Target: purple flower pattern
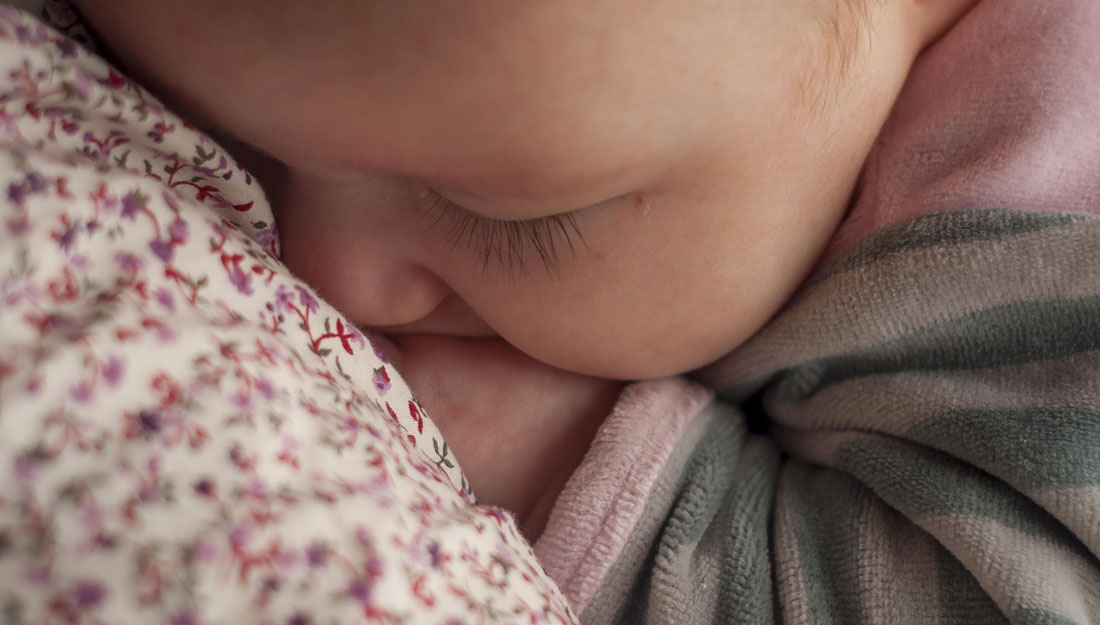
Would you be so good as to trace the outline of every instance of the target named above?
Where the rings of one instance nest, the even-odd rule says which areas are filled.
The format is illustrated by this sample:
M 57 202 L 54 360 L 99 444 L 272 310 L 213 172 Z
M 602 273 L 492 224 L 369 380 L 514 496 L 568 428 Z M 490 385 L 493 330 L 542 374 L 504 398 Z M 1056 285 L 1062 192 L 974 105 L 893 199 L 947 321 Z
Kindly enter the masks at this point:
M 76 14 L 56 0 L 48 7 L 75 41 L 23 13 L 0 5 L 0 377 L 0 605 L 26 623 L 308 624 L 338 622 L 577 622 L 563 597 L 539 566 L 509 514 L 473 503 L 455 459 L 436 455 L 446 445 L 399 375 L 360 331 L 281 266 L 276 224 L 262 192 L 230 155 L 91 52 Z

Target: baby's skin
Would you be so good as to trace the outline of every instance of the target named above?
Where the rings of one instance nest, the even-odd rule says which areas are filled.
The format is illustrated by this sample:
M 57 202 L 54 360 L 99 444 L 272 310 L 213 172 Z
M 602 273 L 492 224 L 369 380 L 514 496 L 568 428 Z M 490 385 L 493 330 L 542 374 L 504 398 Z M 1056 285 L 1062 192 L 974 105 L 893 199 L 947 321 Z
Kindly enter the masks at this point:
M 286 264 L 359 325 L 374 332 L 451 444 L 480 500 L 513 510 L 530 537 L 537 537 L 556 498 L 618 394 L 622 381 L 687 372 L 730 351 L 763 325 L 810 272 L 847 208 L 860 168 L 917 54 L 957 20 L 976 0 L 761 0 L 553 1 L 481 0 L 473 3 L 351 2 L 78 0 L 79 7 L 118 58 L 178 111 L 248 146 L 240 155 L 263 183 L 276 209 Z

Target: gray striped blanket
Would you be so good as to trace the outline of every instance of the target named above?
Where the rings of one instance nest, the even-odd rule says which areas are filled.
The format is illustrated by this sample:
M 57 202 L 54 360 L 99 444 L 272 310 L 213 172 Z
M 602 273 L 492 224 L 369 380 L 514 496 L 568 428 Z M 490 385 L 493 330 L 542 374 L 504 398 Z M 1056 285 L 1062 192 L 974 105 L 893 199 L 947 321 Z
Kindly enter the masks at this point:
M 697 415 L 670 458 L 625 549 L 582 616 L 583 622 L 660 623 L 1100 623 L 1100 218 L 1077 215 L 971 210 L 931 214 L 873 235 L 811 279 L 759 335 L 700 375 L 724 397 Z

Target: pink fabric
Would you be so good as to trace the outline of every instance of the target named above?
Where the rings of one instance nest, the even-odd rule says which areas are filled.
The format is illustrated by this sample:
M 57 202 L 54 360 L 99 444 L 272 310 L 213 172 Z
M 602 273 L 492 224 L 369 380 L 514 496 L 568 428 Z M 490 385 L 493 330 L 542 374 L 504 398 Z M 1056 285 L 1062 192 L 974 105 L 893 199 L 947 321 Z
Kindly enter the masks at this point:
M 610 566 L 618 557 L 644 509 L 651 489 L 687 424 L 713 397 L 710 390 L 681 378 L 666 378 L 633 384 L 626 388 L 612 413 L 601 427 L 582 464 L 571 477 L 555 505 L 546 528 L 535 546 L 535 553 L 545 570 L 565 594 L 576 614 L 583 612 Z
M 867 161 L 851 213 L 836 234 L 821 263 L 828 263 L 866 236 L 878 230 L 935 211 L 974 208 L 995 208 L 1092 213 L 1100 212 L 1100 77 L 1094 76 L 1095 61 L 1100 54 L 1100 3 L 1095 0 L 1060 0 L 1030 3 L 983 1 L 919 58 Z

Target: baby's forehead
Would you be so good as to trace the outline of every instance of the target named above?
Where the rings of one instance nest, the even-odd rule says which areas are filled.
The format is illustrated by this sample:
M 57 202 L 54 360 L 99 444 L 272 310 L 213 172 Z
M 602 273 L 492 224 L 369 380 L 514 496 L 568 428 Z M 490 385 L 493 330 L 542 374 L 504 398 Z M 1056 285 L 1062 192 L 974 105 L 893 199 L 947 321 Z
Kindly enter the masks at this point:
M 497 2 L 426 7 L 412 3 L 384 7 L 384 15 L 372 15 L 378 8 L 370 5 L 350 21 L 370 24 L 368 32 L 345 36 L 337 53 L 355 59 L 354 96 L 370 102 L 371 127 L 400 136 L 401 144 L 384 145 L 390 157 L 399 159 L 407 150 L 415 166 L 497 187 L 515 187 L 518 193 L 529 191 L 546 172 L 555 172 L 557 186 L 584 185 L 584 178 L 672 152 L 721 132 L 724 123 L 774 112 L 757 109 L 760 93 L 775 86 L 747 86 L 775 57 L 775 50 L 754 45 L 752 35 L 730 43 L 752 25 L 745 19 L 733 20 L 732 9 L 717 17 L 711 5 L 698 2 L 590 3 L 567 0 L 553 3 Z M 737 104 L 731 116 L 731 97 L 751 100 Z M 744 3 L 734 0 L 727 7 Z
M 611 191 L 598 188 L 603 181 L 657 166 L 653 163 L 680 149 L 698 129 L 700 116 L 690 111 L 700 99 L 684 95 L 708 71 L 700 66 L 694 74 L 684 69 L 691 41 L 670 42 L 659 52 L 641 44 L 659 37 L 661 20 L 638 9 L 624 13 L 618 4 L 597 5 L 566 1 L 560 3 L 490 2 L 467 6 L 442 5 L 430 11 L 418 4 L 361 4 L 337 23 L 322 23 L 304 33 L 287 33 L 286 47 L 304 52 L 284 68 L 305 75 L 301 82 L 312 86 L 303 108 L 314 110 L 334 106 L 358 112 L 353 119 L 335 116 L 351 135 L 370 138 L 353 147 L 365 166 L 407 171 L 435 182 L 519 197 L 559 196 L 574 189 L 591 190 L 583 201 Z
M 416 176 L 461 178 L 537 195 L 539 182 L 567 187 L 583 186 L 586 177 L 602 177 L 670 157 L 708 140 L 739 140 L 729 127 L 774 115 L 775 103 L 786 99 L 782 69 L 790 56 L 787 44 L 803 36 L 775 25 L 759 0 L 679 0 L 586 2 L 569 0 L 548 3 L 496 0 L 473 3 L 411 3 L 320 0 L 311 3 L 197 0 L 187 3 L 148 3 L 135 0 L 83 7 L 115 44 L 184 108 L 273 155 L 302 164 L 325 159 L 346 168 L 387 170 Z

